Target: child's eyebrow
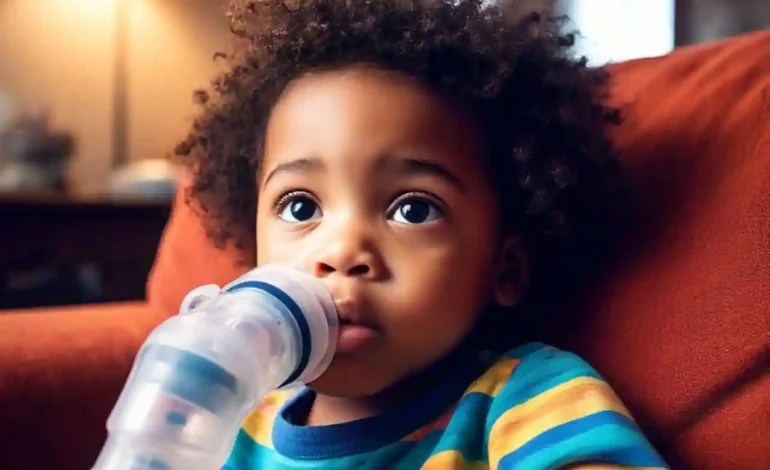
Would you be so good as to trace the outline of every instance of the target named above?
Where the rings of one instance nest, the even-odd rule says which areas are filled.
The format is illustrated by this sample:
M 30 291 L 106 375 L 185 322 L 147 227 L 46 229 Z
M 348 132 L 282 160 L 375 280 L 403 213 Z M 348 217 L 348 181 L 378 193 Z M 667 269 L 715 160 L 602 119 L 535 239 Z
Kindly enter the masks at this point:
M 392 172 L 404 175 L 411 175 L 418 174 L 435 176 L 465 192 L 465 187 L 459 178 L 447 168 L 439 163 L 434 161 L 410 157 L 397 157 L 388 155 L 377 162 L 377 172 Z M 263 185 L 267 184 L 272 178 L 281 173 L 314 172 L 320 171 L 326 168 L 324 163 L 321 159 L 314 157 L 300 158 L 278 164 L 266 177 Z
M 451 171 L 439 163 L 434 161 L 410 157 L 388 157 L 381 160 L 379 165 L 381 170 L 385 170 L 389 167 L 399 173 L 404 174 L 425 174 L 438 177 L 456 187 L 464 192 L 465 187 L 460 179 Z
M 263 184 L 266 185 L 272 178 L 281 173 L 294 173 L 306 171 L 313 171 L 313 172 L 325 169 L 324 163 L 318 158 L 313 157 L 311 158 L 301 158 L 278 164 L 267 176 Z

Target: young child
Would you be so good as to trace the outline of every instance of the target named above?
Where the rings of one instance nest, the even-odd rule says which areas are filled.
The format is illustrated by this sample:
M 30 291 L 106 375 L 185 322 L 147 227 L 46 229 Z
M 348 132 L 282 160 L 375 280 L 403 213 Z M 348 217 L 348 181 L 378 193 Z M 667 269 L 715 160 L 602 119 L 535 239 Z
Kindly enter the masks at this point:
M 241 44 L 235 52 L 224 55 L 228 68 L 209 92 L 198 92 L 203 111 L 177 152 L 195 173 L 191 194 L 202 209 L 209 234 L 220 244 L 233 243 L 246 252 L 255 245 L 257 263 L 283 263 L 299 267 L 324 280 L 335 298 L 342 324 L 336 355 L 327 372 L 299 393 L 271 393 L 244 422 L 226 469 L 578 469 L 667 468 L 606 382 L 590 366 L 572 354 L 536 343 L 521 343 L 517 321 L 582 273 L 579 258 L 596 247 L 606 225 L 601 213 L 618 173 L 605 129 L 617 121 L 617 113 L 602 104 L 606 94 L 606 74 L 571 56 L 572 37 L 561 32 L 559 22 L 525 12 L 510 2 L 469 0 L 232 0 L 229 9 L 232 30 Z

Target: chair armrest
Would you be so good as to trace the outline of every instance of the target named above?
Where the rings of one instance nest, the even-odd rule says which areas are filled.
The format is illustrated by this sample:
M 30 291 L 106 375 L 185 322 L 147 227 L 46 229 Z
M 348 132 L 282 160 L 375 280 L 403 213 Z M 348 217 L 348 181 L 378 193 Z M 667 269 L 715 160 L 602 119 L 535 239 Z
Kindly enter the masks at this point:
M 124 384 L 138 349 L 150 331 L 167 317 L 142 302 L 132 302 L 101 305 L 0 312 L 0 428 L 0 441 L 4 450 L 0 455 L 0 468 L 33 468 L 82 469 L 92 467 L 106 436 L 106 420 Z

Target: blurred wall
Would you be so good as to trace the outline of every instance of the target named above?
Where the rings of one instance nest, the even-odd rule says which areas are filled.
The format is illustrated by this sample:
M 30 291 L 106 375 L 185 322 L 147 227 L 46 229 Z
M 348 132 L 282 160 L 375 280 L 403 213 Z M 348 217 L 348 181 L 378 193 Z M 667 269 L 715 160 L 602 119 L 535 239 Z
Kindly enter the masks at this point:
M 71 131 L 77 137 L 78 147 L 69 175 L 74 189 L 81 193 L 96 193 L 102 188 L 111 166 L 111 137 L 115 17 L 115 0 L 0 0 L 0 93 L 10 97 L 12 109 L 17 110 L 39 105 L 49 108 L 54 127 Z M 128 21 L 129 35 L 128 64 L 129 157 L 133 159 L 164 156 L 184 131 L 194 108 L 191 103 L 191 90 L 205 85 L 216 71 L 211 56 L 227 44 L 227 26 L 222 11 L 222 0 L 128 0 L 129 10 Z
M 675 40 L 675 0 L 559 0 L 556 7 L 570 18 L 572 28 L 578 29 L 577 54 L 586 56 L 591 64 L 600 66 L 608 63 L 666 54 L 673 49 Z

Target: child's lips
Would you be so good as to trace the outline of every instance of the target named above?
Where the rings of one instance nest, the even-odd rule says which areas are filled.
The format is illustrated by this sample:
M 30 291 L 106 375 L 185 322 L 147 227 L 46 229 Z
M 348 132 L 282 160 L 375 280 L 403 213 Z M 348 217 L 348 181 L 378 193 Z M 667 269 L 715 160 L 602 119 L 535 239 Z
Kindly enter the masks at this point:
M 367 319 L 363 313 L 360 302 L 349 300 L 340 301 L 334 300 L 336 305 L 340 321 L 339 332 L 337 344 L 337 353 L 353 353 L 358 351 L 365 347 L 380 336 L 381 332 L 374 324 Z
M 336 353 L 349 354 L 354 353 L 364 348 L 380 336 L 380 332 L 376 328 L 358 324 L 344 323 L 340 325 Z

